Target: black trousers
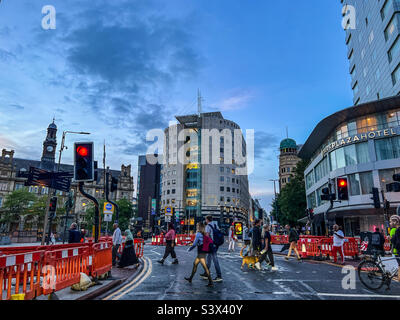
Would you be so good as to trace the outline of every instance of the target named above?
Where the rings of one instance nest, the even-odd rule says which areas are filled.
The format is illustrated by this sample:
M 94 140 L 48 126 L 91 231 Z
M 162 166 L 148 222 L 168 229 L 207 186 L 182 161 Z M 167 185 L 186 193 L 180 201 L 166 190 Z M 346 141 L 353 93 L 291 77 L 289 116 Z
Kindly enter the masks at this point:
M 172 246 L 173 240 L 167 240 L 166 243 L 166 247 L 165 252 L 163 258 L 164 261 L 168 256 L 170 254 L 173 259 L 176 259 L 176 255 L 175 250 L 174 251 L 175 246 Z
M 121 257 L 121 256 L 118 252 L 118 250 L 120 246 L 120 244 L 119 244 L 112 246 L 112 265 L 115 265 L 116 263 L 116 258 L 120 259 Z
M 272 250 L 271 246 L 269 246 L 267 251 L 263 254 L 260 257 L 260 262 L 264 261 L 264 260 L 268 263 L 266 259 L 267 255 L 268 257 L 269 263 L 273 268 L 274 266 L 274 259 Z

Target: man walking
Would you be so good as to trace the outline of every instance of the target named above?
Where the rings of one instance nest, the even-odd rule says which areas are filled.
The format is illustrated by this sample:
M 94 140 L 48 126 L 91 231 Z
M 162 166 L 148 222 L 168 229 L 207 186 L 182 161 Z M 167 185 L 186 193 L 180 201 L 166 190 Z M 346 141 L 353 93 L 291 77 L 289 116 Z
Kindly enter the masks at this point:
M 214 251 L 207 254 L 207 268 L 211 271 L 210 266 L 211 268 L 211 262 L 213 262 L 217 275 L 215 279 L 212 281 L 217 282 L 221 282 L 223 281 L 220 267 L 217 254 L 218 248 L 218 246 L 215 246 L 215 250 Z M 215 242 L 214 232 L 220 232 L 219 229 L 218 225 L 216 221 L 213 221 L 213 217 L 209 214 L 206 218 L 206 226 L 205 231 L 207 236 L 208 236 Z M 204 273 L 200 276 L 205 279 L 208 279 L 207 275 L 208 274 Z
M 269 225 L 264 225 L 263 230 L 264 248 L 261 252 L 260 262 L 266 260 L 267 255 L 268 257 L 269 262 L 266 263 L 271 267 L 271 270 L 276 271 L 277 269 L 274 264 L 274 260 L 272 248 L 271 243 L 271 235 L 269 231 Z
M 337 253 L 339 252 L 340 255 L 342 259 L 342 263 L 340 264 L 344 264 L 344 255 L 343 246 L 345 239 L 343 231 L 341 230 L 337 224 L 336 223 L 333 227 L 333 241 L 332 254 L 334 259 L 334 263 L 337 263 Z
M 69 238 L 68 243 L 79 243 L 80 241 L 80 232 L 76 229 L 78 228 L 76 223 L 72 223 L 69 230 Z
M 255 220 L 253 229 L 252 230 L 252 238 L 253 254 L 258 255 L 260 252 L 262 247 L 261 238 L 261 229 L 260 231 L 261 222 L 258 218 L 257 220 Z M 259 261 L 255 265 L 258 270 L 261 270 L 261 266 Z
M 118 256 L 118 260 L 121 258 L 120 253 L 119 255 L 118 250 L 120 246 L 122 243 L 122 238 L 121 231 L 118 225 L 118 223 L 114 223 L 113 227 L 114 229 L 114 231 L 112 239 L 113 243 L 112 254 L 112 265 L 115 266 L 116 264 L 116 259 Z
M 248 249 L 244 256 L 248 256 L 250 252 L 250 256 L 251 254 L 251 249 L 250 245 L 251 243 L 251 239 L 249 234 L 250 232 L 247 224 L 245 224 L 243 231 L 243 239 L 244 243 L 243 252 L 248 246 Z

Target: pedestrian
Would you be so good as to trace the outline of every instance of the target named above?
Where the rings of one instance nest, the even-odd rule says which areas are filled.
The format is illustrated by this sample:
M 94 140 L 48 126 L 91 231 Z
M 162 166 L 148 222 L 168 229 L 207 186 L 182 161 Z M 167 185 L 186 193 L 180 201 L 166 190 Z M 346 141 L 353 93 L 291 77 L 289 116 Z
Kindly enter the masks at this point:
M 178 264 L 178 260 L 174 249 L 175 245 L 175 239 L 176 235 L 174 225 L 171 221 L 168 225 L 168 231 L 165 235 L 166 245 L 165 252 L 163 257 L 161 260 L 157 261 L 158 263 L 163 264 L 168 255 L 171 254 L 171 257 L 175 260 L 173 260 L 172 264 Z
M 50 242 L 52 245 L 56 244 L 56 241 L 54 233 L 52 231 L 50 238 Z
M 232 225 L 229 230 L 229 235 L 228 237 L 229 241 L 228 252 L 234 252 L 235 248 L 235 243 L 237 240 L 236 236 L 234 232 L 234 228 Z
M 248 249 L 244 256 L 248 256 L 250 254 L 251 256 L 251 244 L 250 231 L 247 224 L 245 224 L 243 231 L 243 239 L 244 243 L 243 252 L 248 246 Z
M 77 229 L 78 227 L 76 223 L 72 223 L 69 230 L 69 238 L 68 243 L 79 243 L 80 241 L 80 233 Z
M 256 219 L 254 223 L 254 227 L 252 229 L 252 240 L 253 254 L 259 256 L 262 249 L 261 232 L 260 225 L 261 227 L 261 221 L 258 219 Z M 261 266 L 260 262 L 256 262 L 255 265 L 258 270 L 261 270 Z
M 127 266 L 134 265 L 136 269 L 140 264 L 135 252 L 133 235 L 129 229 L 126 229 L 124 235 L 125 233 L 125 245 L 120 259 L 118 264 L 118 268 L 123 268 Z
M 340 264 L 344 264 L 344 254 L 343 247 L 345 239 L 343 231 L 341 230 L 337 224 L 336 223 L 333 227 L 333 241 L 332 254 L 334 259 L 334 263 L 337 263 L 337 253 L 339 252 L 340 255 L 342 259 L 342 263 Z
M 288 239 L 290 246 L 289 245 L 289 250 L 287 256 L 285 256 L 285 260 L 289 260 L 290 259 L 292 250 L 295 252 L 298 261 L 301 261 L 301 258 L 297 249 L 297 243 L 299 239 L 298 233 L 294 227 L 287 224 L 285 227 L 285 228 L 288 232 Z
M 212 239 L 214 244 L 214 250 L 210 251 L 207 255 L 207 267 L 211 272 L 211 263 L 213 263 L 217 274 L 213 281 L 216 282 L 223 282 L 221 270 L 218 259 L 217 252 L 219 247 L 220 246 L 216 245 L 217 240 L 217 236 L 222 237 L 223 242 L 223 235 L 220 230 L 216 221 L 213 221 L 213 217 L 209 214 L 206 218 L 206 225 L 205 229 L 206 235 Z M 208 278 L 205 271 L 201 276 L 203 278 Z
M 260 264 L 265 260 L 267 263 L 271 268 L 271 270 L 275 271 L 278 269 L 275 267 L 272 247 L 270 229 L 269 225 L 264 225 L 263 227 L 263 231 L 262 236 L 264 244 L 264 248 L 261 252 L 260 260 Z M 266 260 L 267 256 L 269 261 Z
M 396 258 L 399 265 L 399 271 L 400 269 L 400 254 L 399 256 L 400 250 L 400 216 L 396 215 L 392 215 L 390 219 L 390 227 L 391 225 L 393 230 L 394 228 L 395 229 L 395 233 L 394 231 L 393 234 L 391 229 L 391 235 L 394 234 L 391 237 L 392 251 L 393 254 Z M 398 281 L 400 281 L 400 272 L 398 272 Z
M 400 217 L 396 215 L 392 215 L 390 219 L 390 228 L 391 226 L 389 237 L 391 244 L 391 250 L 393 255 L 398 256 L 398 252 L 394 245 L 393 240 L 395 236 L 397 228 L 399 228 L 400 224 Z M 399 273 L 399 277 L 400 279 L 400 275 Z
M 212 287 L 213 283 L 210 272 L 207 266 L 206 261 L 206 255 L 209 251 L 202 247 L 205 243 L 206 236 L 208 238 L 205 233 L 205 225 L 201 222 L 197 223 L 197 227 L 195 239 L 192 245 L 188 250 L 188 252 L 192 251 L 193 249 L 197 248 L 197 256 L 194 261 L 193 266 L 192 272 L 190 277 L 184 277 L 190 284 L 193 278 L 196 273 L 199 262 L 203 267 L 207 275 L 208 281 L 207 287 Z
M 380 255 L 384 256 L 385 254 L 384 246 L 385 240 L 384 236 L 383 235 L 378 227 L 377 228 L 376 226 L 375 231 L 372 235 L 371 239 L 371 243 L 373 250 L 374 250 Z
M 116 264 L 116 259 L 120 260 L 121 256 L 118 252 L 118 250 L 122 243 L 122 238 L 121 231 L 118 225 L 118 223 L 114 223 L 113 226 L 114 231 L 112 239 L 113 243 L 112 252 L 112 265 L 115 266 Z
M 81 229 L 81 237 L 80 242 L 83 243 L 85 242 L 85 236 L 86 232 L 85 229 Z

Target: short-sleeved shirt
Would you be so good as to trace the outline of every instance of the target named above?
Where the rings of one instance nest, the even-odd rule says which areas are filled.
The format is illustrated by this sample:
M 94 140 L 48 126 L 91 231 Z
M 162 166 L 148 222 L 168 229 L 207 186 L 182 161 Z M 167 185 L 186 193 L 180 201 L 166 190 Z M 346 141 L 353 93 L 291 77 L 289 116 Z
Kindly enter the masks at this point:
M 333 246 L 335 246 L 339 247 L 343 246 L 344 240 L 344 239 L 343 237 L 343 239 L 336 235 L 336 233 L 341 236 L 344 237 L 344 233 L 343 232 L 342 230 L 339 230 L 335 232 L 333 236 Z
M 270 232 L 266 231 L 268 232 L 265 232 L 263 240 L 264 244 L 264 249 L 267 241 L 265 240 L 268 240 L 268 246 L 269 244 L 268 248 L 272 247 L 271 246 L 271 236 Z

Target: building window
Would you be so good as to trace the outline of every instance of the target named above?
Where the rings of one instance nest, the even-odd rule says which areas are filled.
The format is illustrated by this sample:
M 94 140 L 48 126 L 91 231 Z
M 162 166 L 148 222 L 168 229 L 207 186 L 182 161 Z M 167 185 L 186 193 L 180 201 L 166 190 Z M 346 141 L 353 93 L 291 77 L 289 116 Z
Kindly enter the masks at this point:
M 399 173 L 400 173 L 400 168 L 394 168 L 396 169 L 391 169 L 379 170 L 379 172 L 380 186 L 382 190 L 386 190 L 386 185 L 393 182 L 393 175 Z
M 220 176 L 220 181 L 223 182 L 224 181 L 224 177 L 222 176 Z
M 400 158 L 400 137 L 390 137 L 392 138 L 379 139 L 375 141 L 375 146 L 377 158 L 378 161 L 383 160 L 391 159 Z
M 225 188 L 227 189 L 227 192 L 230 192 L 230 187 Z
M 220 172 L 223 173 L 224 171 L 224 167 L 220 167 Z
M 394 58 L 399 56 L 400 48 L 400 37 L 399 35 L 390 49 L 388 53 L 389 64 L 391 61 L 392 63 L 393 58 Z
M 220 198 L 221 203 L 222 202 L 224 201 L 224 197 L 222 195 Z
M 171 194 L 170 193 L 170 190 L 167 190 L 167 195 Z
M 313 192 L 307 196 L 307 202 L 308 208 L 315 208 L 316 206 L 316 201 L 315 192 Z
M 384 32 L 385 39 L 387 42 L 397 28 L 398 24 L 398 20 L 400 16 L 398 15 L 400 14 L 396 13 L 391 20 L 386 28 Z
M 392 74 L 392 82 L 394 86 L 399 80 L 400 76 L 400 63 L 396 68 L 394 72 Z
M 235 193 L 235 188 L 232 188 L 232 192 Z
M 172 189 L 172 194 L 175 194 L 176 193 L 176 189 Z
M 381 17 L 383 21 L 387 15 L 388 15 L 389 11 L 391 8 L 392 4 L 392 0 L 387 0 L 384 5 L 382 9 L 381 10 Z
M 220 191 L 223 192 L 224 190 L 224 186 L 220 186 Z

